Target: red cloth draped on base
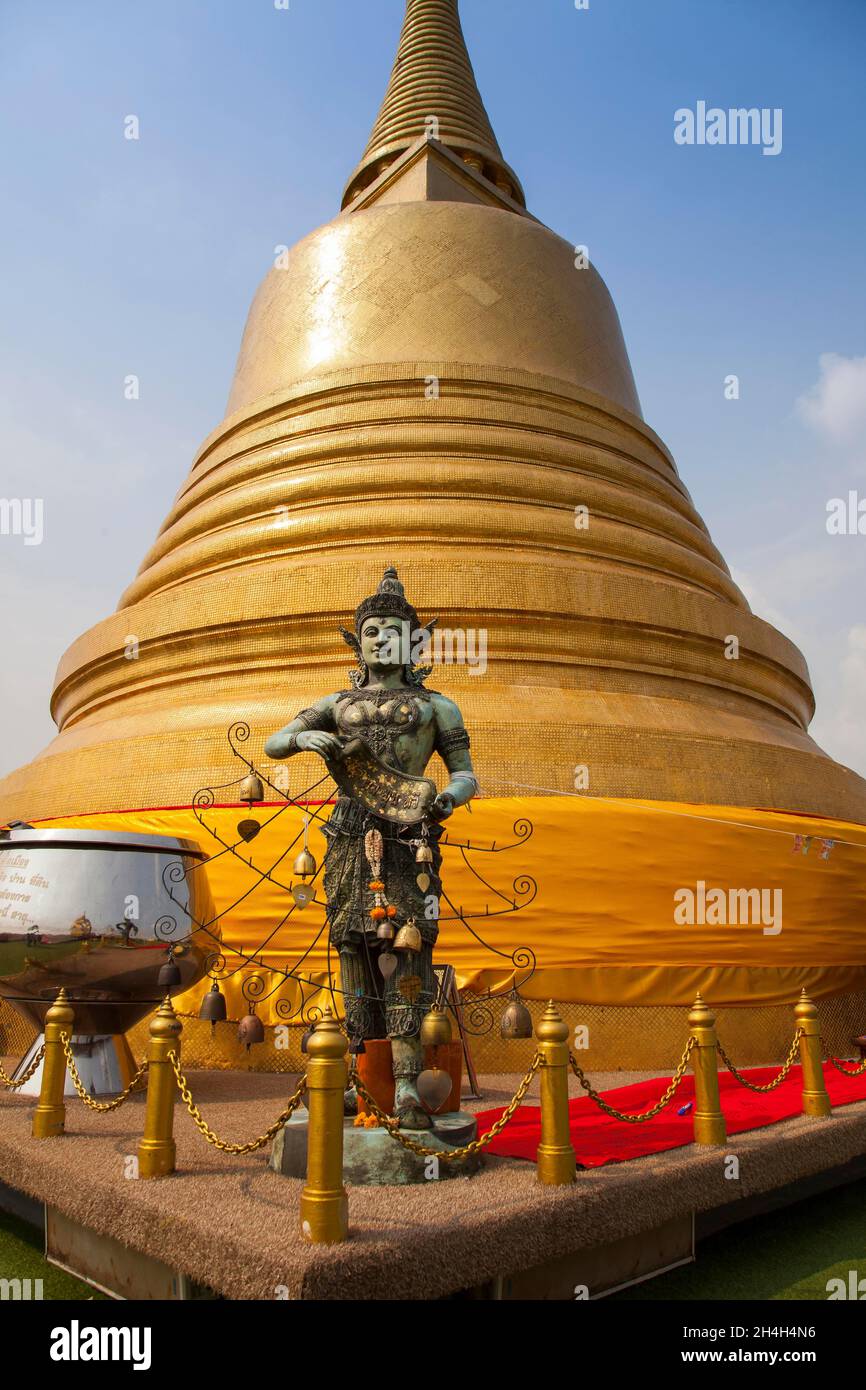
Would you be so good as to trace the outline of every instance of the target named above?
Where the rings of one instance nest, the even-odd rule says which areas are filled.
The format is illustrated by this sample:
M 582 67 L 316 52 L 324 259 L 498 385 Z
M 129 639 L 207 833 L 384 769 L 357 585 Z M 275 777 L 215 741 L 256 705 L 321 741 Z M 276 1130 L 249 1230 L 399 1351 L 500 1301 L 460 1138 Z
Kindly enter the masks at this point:
M 610 1118 L 586 1095 L 569 1101 L 571 1138 L 579 1164 L 587 1168 L 623 1161 L 687 1145 L 693 1142 L 694 1077 L 687 1074 L 669 1106 L 653 1119 L 636 1126 Z M 785 1081 L 771 1093 L 757 1094 L 744 1087 L 728 1072 L 719 1073 L 720 1098 L 729 1136 L 764 1127 L 802 1114 L 802 1068 L 794 1066 Z M 491 1154 L 535 1161 L 540 1137 L 540 1108 L 523 1105 L 499 1137 L 487 1149 Z M 671 1078 L 657 1078 L 602 1092 L 607 1103 L 624 1112 L 635 1113 L 652 1108 Z M 825 1083 L 834 1108 L 866 1099 L 866 1074 L 846 1078 L 827 1062 L 824 1067 Z M 778 1074 L 778 1067 L 743 1069 L 752 1084 L 766 1084 Z M 503 1112 L 503 1107 L 478 1113 L 479 1136 L 487 1132 Z M 691 1108 L 682 1116 L 676 1112 L 691 1101 Z

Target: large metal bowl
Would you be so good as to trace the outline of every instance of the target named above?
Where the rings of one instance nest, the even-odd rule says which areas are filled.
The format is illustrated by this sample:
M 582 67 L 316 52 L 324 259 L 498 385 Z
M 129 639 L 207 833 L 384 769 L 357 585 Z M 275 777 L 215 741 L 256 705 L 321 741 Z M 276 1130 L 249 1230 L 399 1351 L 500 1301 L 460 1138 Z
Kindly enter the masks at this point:
M 219 949 L 219 932 L 203 862 L 207 857 L 196 843 L 184 839 L 94 830 L 58 829 L 14 829 L 0 835 L 0 994 L 42 1029 L 45 1012 L 64 985 L 75 1012 L 75 1035 L 123 1034 L 148 1013 L 167 991 L 157 980 L 170 946 L 182 980 L 171 992 L 187 989 L 204 976 L 207 958 Z

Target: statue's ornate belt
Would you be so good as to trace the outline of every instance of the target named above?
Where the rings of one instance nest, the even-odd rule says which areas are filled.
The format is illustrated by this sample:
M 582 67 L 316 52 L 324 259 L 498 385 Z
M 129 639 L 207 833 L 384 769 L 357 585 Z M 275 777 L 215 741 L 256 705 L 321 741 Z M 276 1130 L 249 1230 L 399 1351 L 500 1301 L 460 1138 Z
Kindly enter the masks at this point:
M 362 738 L 354 738 L 345 745 L 341 757 L 327 760 L 328 770 L 342 792 L 360 802 L 372 812 L 384 819 L 402 825 L 416 824 L 429 817 L 437 792 L 435 784 L 429 778 L 410 775 L 388 766 L 377 757 Z

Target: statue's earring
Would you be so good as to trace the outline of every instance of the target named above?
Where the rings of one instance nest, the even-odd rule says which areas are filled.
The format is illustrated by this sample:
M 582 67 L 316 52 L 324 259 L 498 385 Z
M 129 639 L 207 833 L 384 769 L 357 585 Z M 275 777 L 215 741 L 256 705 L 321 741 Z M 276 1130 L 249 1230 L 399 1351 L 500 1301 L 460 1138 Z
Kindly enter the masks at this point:
M 356 658 L 357 668 L 349 672 L 349 676 L 352 687 L 357 689 L 365 684 L 368 676 L 367 665 L 363 658 L 361 646 L 359 641 L 355 634 L 343 628 L 339 628 L 345 643 L 352 648 Z

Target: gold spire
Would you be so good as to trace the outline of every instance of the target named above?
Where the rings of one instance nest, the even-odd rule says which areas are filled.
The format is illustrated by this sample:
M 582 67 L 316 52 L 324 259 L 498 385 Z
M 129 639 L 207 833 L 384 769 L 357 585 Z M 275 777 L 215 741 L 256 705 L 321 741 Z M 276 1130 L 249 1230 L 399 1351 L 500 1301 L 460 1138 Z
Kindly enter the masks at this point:
M 386 94 L 361 162 L 347 184 L 343 202 L 344 208 L 409 147 L 427 133 L 456 151 L 469 164 L 524 207 L 525 199 L 519 180 L 504 160 L 476 83 L 459 18 L 457 0 L 409 0 L 396 59 Z

